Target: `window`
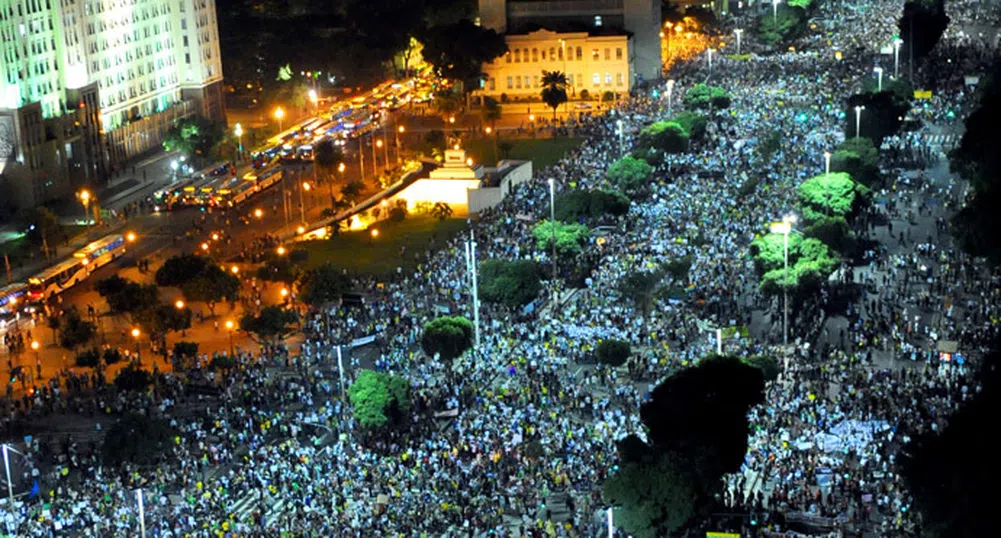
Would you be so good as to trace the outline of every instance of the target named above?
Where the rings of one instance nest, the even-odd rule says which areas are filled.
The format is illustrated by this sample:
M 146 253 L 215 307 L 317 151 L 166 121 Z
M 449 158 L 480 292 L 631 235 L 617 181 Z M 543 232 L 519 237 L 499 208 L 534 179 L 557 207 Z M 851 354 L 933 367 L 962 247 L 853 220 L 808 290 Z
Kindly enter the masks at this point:
M 604 59 L 605 61 L 609 61 L 611 59 L 610 52 L 610 48 L 605 48 L 604 51 Z
M 594 18 L 594 26 L 597 27 L 601 27 L 602 25 L 602 16 L 598 15 L 597 14 Z
M 609 87 L 612 83 L 612 76 L 610 73 L 606 73 L 605 76 L 605 85 Z
M 559 54 L 558 58 L 562 61 L 564 58 L 564 51 L 565 45 L 561 45 L 560 49 L 559 50 Z
M 617 47 L 619 48 L 616 48 L 616 60 L 622 60 L 623 56 L 623 52 L 621 47 Z
M 185 53 L 185 62 L 186 64 L 190 64 L 191 62 L 189 53 Z
M 557 60 L 556 59 L 556 54 L 555 49 L 554 47 L 550 47 L 549 52 L 549 57 L 551 61 Z M 562 59 L 562 53 L 559 58 Z
M 595 86 L 599 86 L 600 84 L 600 74 L 598 73 L 594 73 L 592 79 L 593 85 Z
M 506 62 L 507 63 L 511 63 L 512 61 L 512 55 L 510 51 L 505 54 Z
M 579 62 L 583 59 L 582 48 L 581 46 L 577 46 L 576 49 L 576 58 Z
M 582 86 L 586 85 L 586 80 L 583 75 L 583 74 L 578 73 L 577 78 L 578 83 L 581 87 Z
M 513 87 L 513 78 L 512 76 L 508 76 L 507 79 L 507 89 L 512 89 Z
M 184 47 L 188 47 L 189 45 L 189 39 L 187 35 L 183 36 L 183 45 Z
M 531 61 L 534 63 L 538 62 L 539 58 L 538 57 L 538 49 L 534 48 L 532 50 L 532 57 Z
M 593 47 L 592 52 L 592 61 L 598 61 L 600 56 L 599 51 L 599 49 Z
M 525 74 L 524 79 L 524 87 L 527 88 L 531 88 L 531 77 Z
M 566 77 L 568 77 L 568 85 L 572 87 L 574 86 L 574 76 L 571 74 L 570 74 Z
M 537 75 L 533 77 L 533 84 L 532 86 L 536 88 L 540 87 L 540 85 L 539 76 Z
M 494 78 L 490 78 L 489 80 L 490 90 L 492 91 L 496 90 L 496 79 Z M 620 77 L 621 79 L 621 74 Z
M 623 81 L 623 74 L 621 73 L 617 73 L 616 76 L 616 86 L 620 86 L 619 87 L 623 86 L 624 82 Z
M 521 61 L 521 49 L 515 49 L 514 58 L 514 62 L 516 63 L 520 63 Z

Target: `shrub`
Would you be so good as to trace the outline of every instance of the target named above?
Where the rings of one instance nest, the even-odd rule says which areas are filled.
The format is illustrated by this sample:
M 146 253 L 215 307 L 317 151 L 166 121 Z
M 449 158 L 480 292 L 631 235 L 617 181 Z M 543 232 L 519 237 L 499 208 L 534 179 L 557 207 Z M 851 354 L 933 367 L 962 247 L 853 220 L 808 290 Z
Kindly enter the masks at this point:
M 481 299 L 488 302 L 505 305 L 512 308 L 524 306 L 536 298 L 541 289 L 540 270 L 536 262 L 525 260 L 510 261 L 494 259 L 481 262 L 479 276 L 479 294 Z
M 400 207 L 391 207 L 388 213 L 388 219 L 392 222 L 401 222 L 405 219 L 406 215 L 406 210 Z
M 685 111 L 673 116 L 672 121 L 680 125 L 692 140 L 701 140 L 706 133 L 708 121 L 704 116 L 695 112 Z
M 651 165 L 644 161 L 630 156 L 625 156 L 614 162 L 608 169 L 606 173 L 609 182 L 613 185 L 620 191 L 628 193 L 645 190 L 653 174 L 653 169 Z
M 156 463 L 169 451 L 175 432 L 166 421 L 136 414 L 131 414 L 125 416 L 112 425 L 108 431 L 103 442 L 102 450 L 105 464 L 115 466 L 127 462 L 138 465 L 151 465 Z
M 435 319 L 425 324 L 421 338 L 421 346 L 425 353 L 430 356 L 437 354 L 445 361 L 450 361 L 460 356 L 473 345 L 474 337 L 474 326 L 468 319 L 458 316 L 454 317 L 444 316 Z
M 352 405 L 354 417 L 362 427 L 369 428 L 379 427 L 391 423 L 398 424 L 404 419 L 410 407 L 410 387 L 407 379 L 386 373 L 363 369 L 348 390 L 349 401 Z
M 75 360 L 75 366 L 92 368 L 97 367 L 100 359 L 100 353 L 97 348 L 93 348 L 81 352 L 76 355 Z
M 106 365 L 114 364 L 120 362 L 123 358 L 121 353 L 118 349 L 112 348 L 106 348 L 103 353 L 103 358 Z
M 631 353 L 631 347 L 629 343 L 621 340 L 611 339 L 601 340 L 596 349 L 596 357 L 598 362 L 615 367 L 623 365 L 628 359 Z
M 687 131 L 679 124 L 673 121 L 667 122 L 656 122 L 640 131 L 639 144 L 640 148 L 655 148 L 668 153 L 679 153 L 688 149 L 689 143 L 689 139 Z

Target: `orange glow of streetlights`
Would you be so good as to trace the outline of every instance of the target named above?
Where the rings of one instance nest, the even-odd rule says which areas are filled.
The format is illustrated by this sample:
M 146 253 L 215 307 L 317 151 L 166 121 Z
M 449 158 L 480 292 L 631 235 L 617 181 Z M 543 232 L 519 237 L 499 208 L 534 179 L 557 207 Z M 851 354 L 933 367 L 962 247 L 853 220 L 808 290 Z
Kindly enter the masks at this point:
M 285 112 L 282 107 L 279 106 L 274 112 L 274 117 L 279 120 L 283 119 L 285 115 Z
M 127 241 L 131 242 L 135 242 L 137 239 L 137 235 L 133 232 L 129 231 L 126 235 L 126 237 Z
M 263 213 L 264 214 L 262 209 L 259 208 L 254 210 L 254 216 L 259 219 L 263 217 Z
M 185 306 L 185 304 L 183 300 L 178 300 L 175 302 L 175 306 L 178 310 L 182 310 Z
M 534 122 L 535 120 L 535 116 L 534 114 L 530 114 L 529 116 L 529 120 L 530 122 Z
M 286 251 L 285 247 L 281 246 L 280 245 L 277 249 L 277 253 L 280 257 L 281 256 L 285 255 Z
M 383 146 L 383 142 L 381 139 L 377 139 L 376 141 L 376 145 L 378 148 L 382 148 Z
M 280 294 L 283 299 L 288 296 L 289 292 L 287 288 L 281 288 L 280 293 Z
M 449 123 L 452 124 L 456 123 L 455 122 L 455 117 L 453 116 L 452 115 L 449 119 Z
M 304 234 L 306 230 L 304 226 L 298 226 L 296 231 L 297 231 L 298 234 Z
M 234 266 L 231 267 L 231 271 L 234 275 L 239 273 L 239 267 L 238 267 L 234 265 Z
M 405 127 L 401 125 L 398 128 L 398 132 L 400 133 L 404 133 L 405 131 Z
M 228 320 L 225 322 L 225 326 L 227 330 L 233 330 L 234 326 L 234 322 L 232 320 Z
M 308 182 L 304 182 L 302 183 L 302 187 L 306 192 L 310 191 L 311 187 L 311 186 Z
M 38 351 L 40 347 L 40 343 L 36 340 L 31 342 L 31 349 L 37 352 Z
M 134 328 L 131 330 L 131 334 L 134 338 L 138 339 L 140 335 L 141 334 L 139 329 L 138 328 Z
M 471 167 L 473 164 L 473 160 L 471 157 L 466 159 L 466 164 Z
M 90 202 L 91 194 L 88 190 L 84 189 L 79 192 L 77 196 L 79 197 L 81 201 L 82 201 L 85 205 Z
M 219 240 L 219 236 L 218 233 L 213 233 L 212 235 L 212 239 L 213 241 L 217 241 Z
M 492 128 L 489 126 L 488 125 L 485 129 L 486 134 L 490 134 L 492 132 Z
M 373 238 L 377 238 L 379 235 L 379 230 L 377 229 L 372 229 L 371 232 L 371 237 Z
M 346 170 L 346 166 L 345 163 L 341 162 L 338 166 L 338 172 L 342 173 Z
M 203 242 L 201 245 L 201 249 L 204 251 L 208 251 L 209 247 L 208 243 Z

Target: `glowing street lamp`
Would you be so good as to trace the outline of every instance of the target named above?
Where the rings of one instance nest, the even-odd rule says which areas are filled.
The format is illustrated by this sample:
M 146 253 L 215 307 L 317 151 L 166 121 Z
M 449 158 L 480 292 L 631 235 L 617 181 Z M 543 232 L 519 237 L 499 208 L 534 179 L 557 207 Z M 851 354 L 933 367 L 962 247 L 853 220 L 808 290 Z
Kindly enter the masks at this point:
M 139 340 L 141 333 L 139 328 L 134 328 L 131 330 L 131 334 L 135 341 L 135 348 L 137 361 L 141 361 L 140 352 L 140 344 Z
M 238 139 L 238 157 L 242 158 L 243 149 L 242 144 L 242 136 L 244 133 L 241 123 L 236 123 L 234 133 Z
M 209 246 L 208 243 L 203 242 L 200 246 L 203 251 L 207 251 L 209 250 Z
M 84 208 L 85 212 L 85 220 L 88 224 L 90 221 L 90 216 L 89 205 L 91 198 L 91 194 L 88 190 L 84 189 L 77 193 L 77 196 L 80 200 Z
M 859 105 L 854 107 L 856 115 L 856 138 L 860 137 L 860 123 L 861 113 L 866 107 Z
M 372 229 L 371 232 L 371 236 L 372 238 L 376 238 L 378 237 L 380 232 L 379 231 L 378 229 Z
M 278 106 L 274 112 L 274 116 L 279 122 L 279 132 L 283 131 L 283 119 L 285 116 L 285 112 L 282 107 Z
M 734 30 L 734 33 L 736 37 L 737 51 L 737 52 L 738 57 L 741 53 L 741 37 L 744 30 L 739 28 Z
M 284 300 L 289 294 L 289 292 L 287 288 L 281 288 L 280 293 L 281 298 Z
M 308 93 L 309 100 L 315 105 L 318 103 L 318 96 L 316 90 L 311 89 Z
M 281 256 L 285 255 L 287 251 L 286 250 L 284 246 L 279 246 L 276 251 L 279 256 Z
M 234 275 L 239 274 L 240 271 L 238 266 L 234 265 L 235 266 L 231 266 L 231 271 Z
M 773 233 L 781 233 L 784 237 L 784 260 L 783 293 L 784 297 L 783 316 L 783 345 L 788 346 L 788 294 L 789 276 L 788 257 L 789 259 L 788 248 L 789 234 L 791 233 L 793 224 L 797 221 L 796 215 L 785 215 L 781 222 L 772 223 L 769 230 Z
M 772 0 L 773 12 L 773 23 L 777 23 L 777 7 L 780 2 L 780 0 Z
M 126 238 L 128 242 L 134 242 L 137 240 L 137 236 L 135 232 L 130 231 L 126 234 Z
M 254 216 L 259 219 L 261 219 L 263 216 L 263 210 L 259 208 L 258 208 L 254 210 Z
M 899 77 L 899 52 L 901 47 L 903 43 L 903 40 L 899 38 L 896 38 L 893 43 L 894 49 L 894 77 L 895 79 Z
M 179 299 L 175 302 L 175 306 L 178 310 L 182 310 L 186 306 L 185 305 L 184 301 Z

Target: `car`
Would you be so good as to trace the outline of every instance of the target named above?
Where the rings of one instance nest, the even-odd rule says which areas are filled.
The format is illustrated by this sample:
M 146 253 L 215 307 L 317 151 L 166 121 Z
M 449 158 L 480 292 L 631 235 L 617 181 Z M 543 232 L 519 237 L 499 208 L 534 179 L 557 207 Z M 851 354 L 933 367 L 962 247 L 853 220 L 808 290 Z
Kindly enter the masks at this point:
M 580 110 L 586 110 L 594 108 L 591 104 L 583 102 L 577 102 L 579 103 L 575 103 L 574 108 Z

